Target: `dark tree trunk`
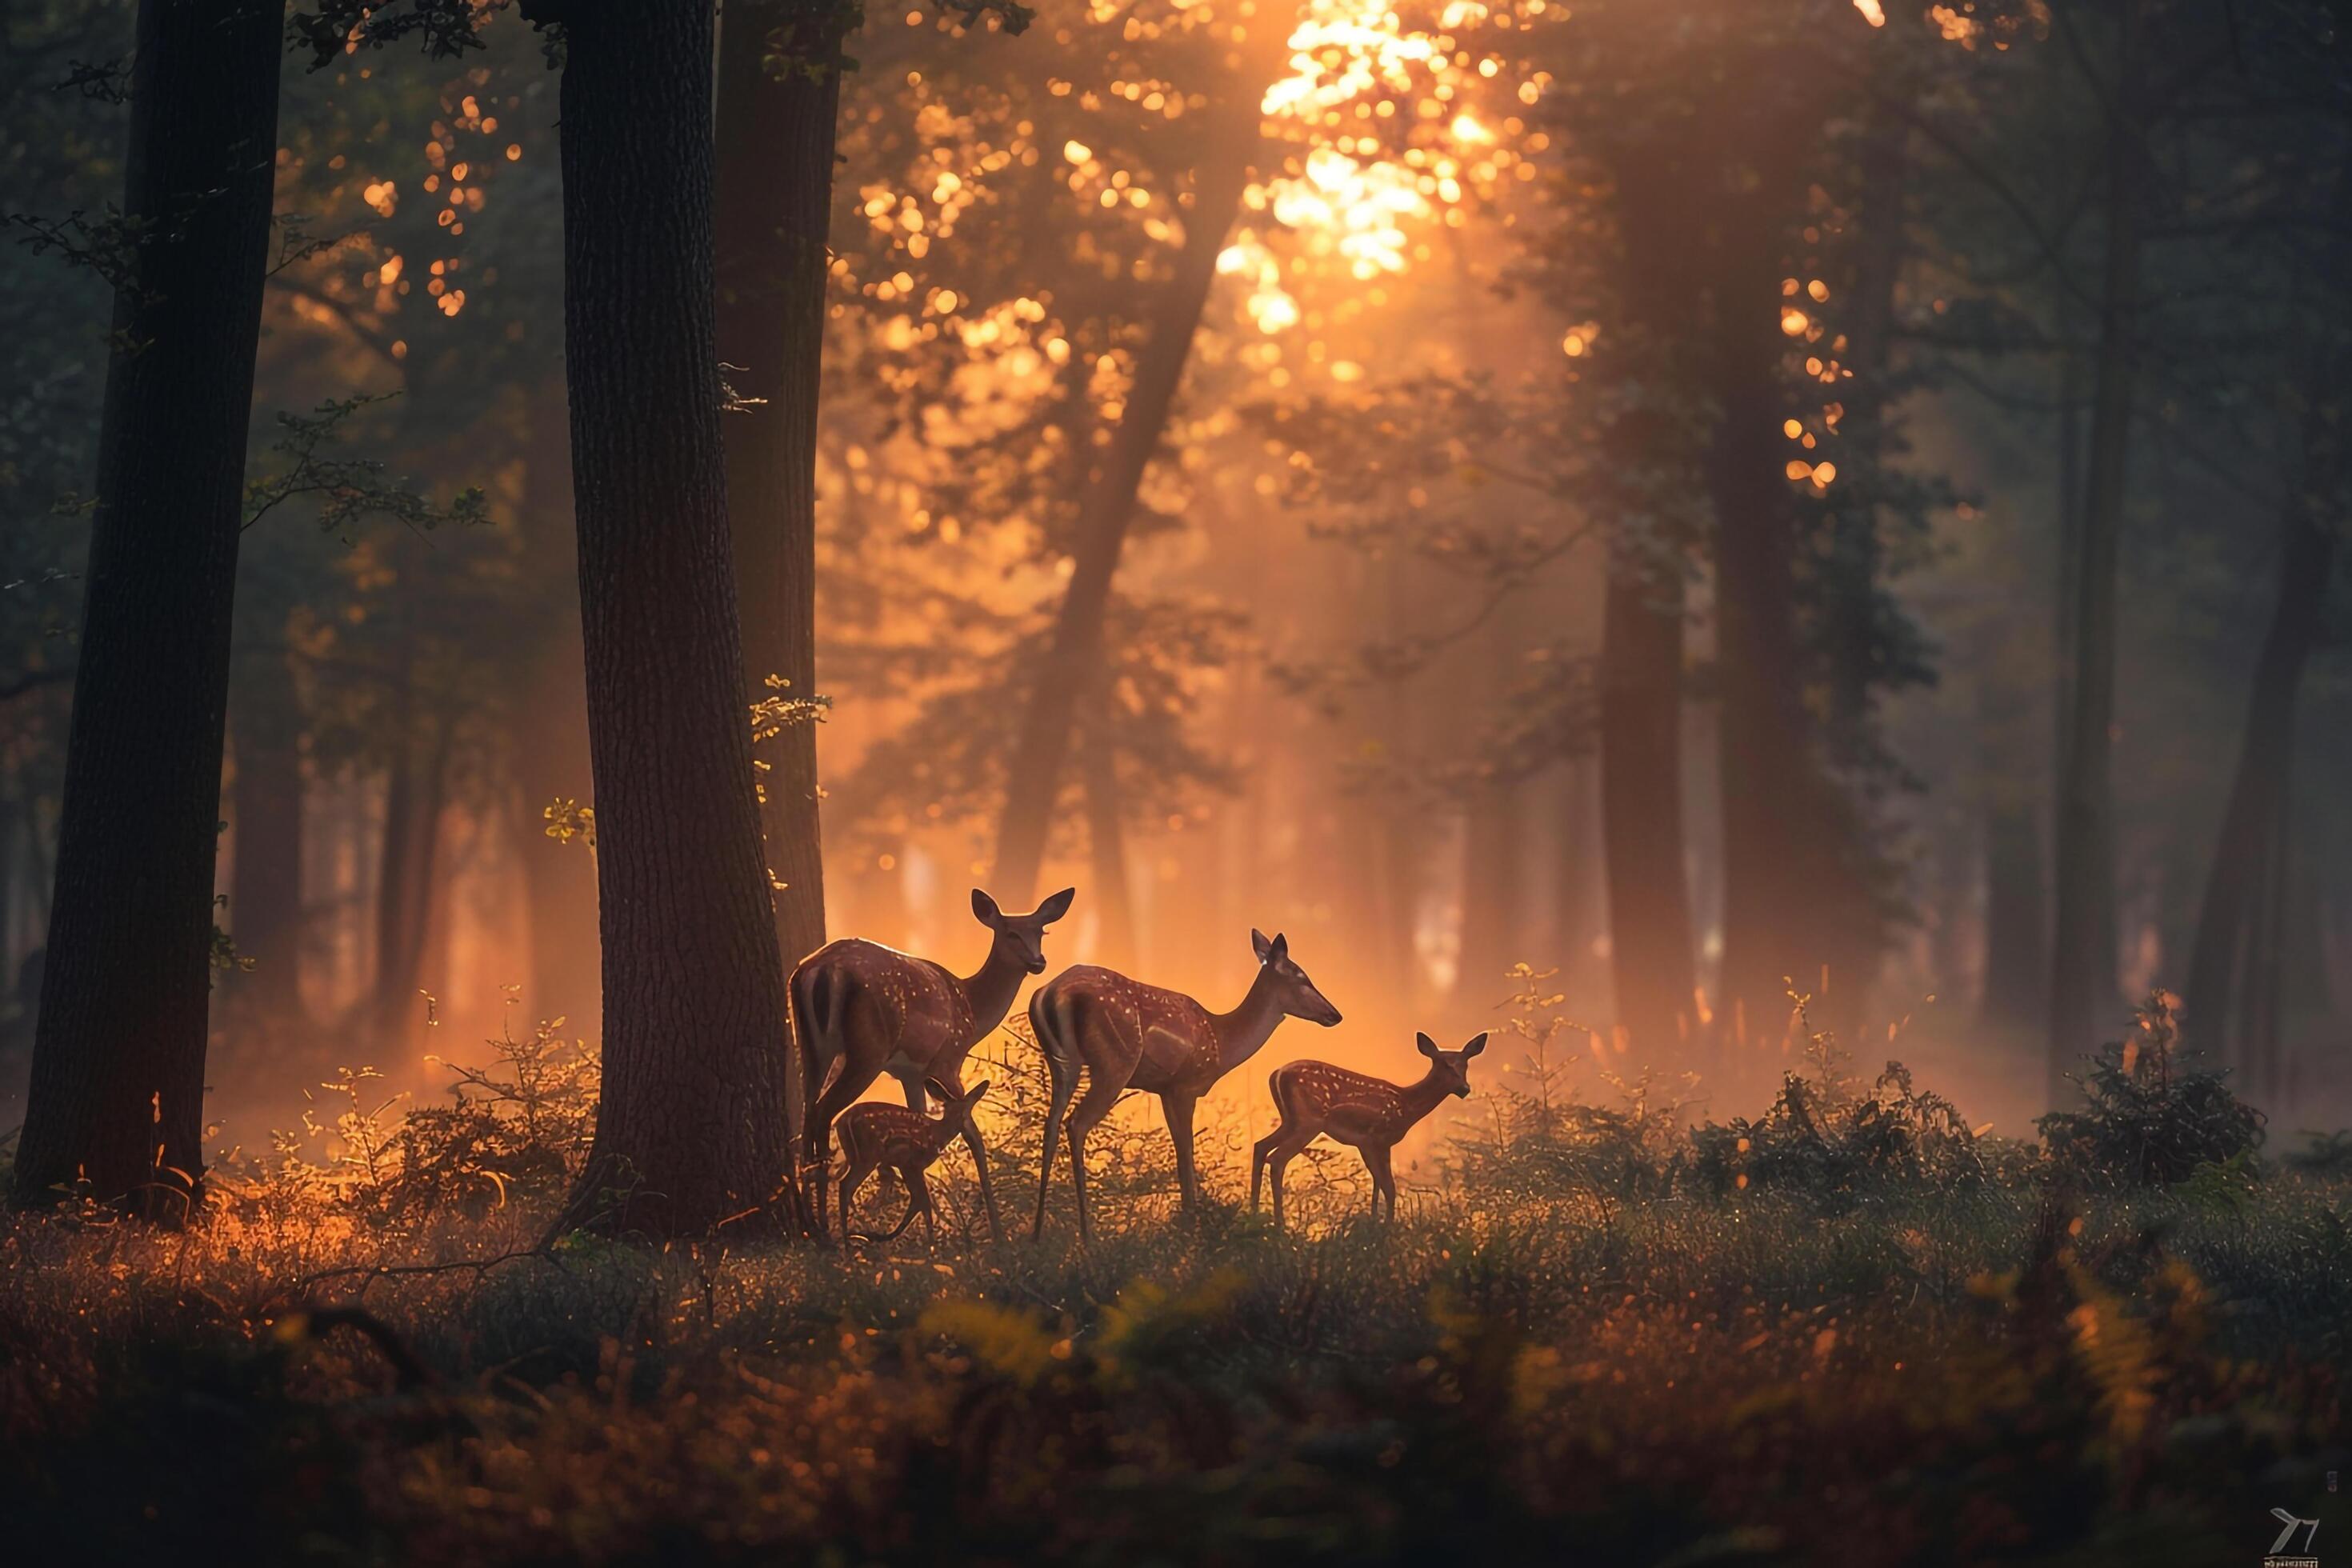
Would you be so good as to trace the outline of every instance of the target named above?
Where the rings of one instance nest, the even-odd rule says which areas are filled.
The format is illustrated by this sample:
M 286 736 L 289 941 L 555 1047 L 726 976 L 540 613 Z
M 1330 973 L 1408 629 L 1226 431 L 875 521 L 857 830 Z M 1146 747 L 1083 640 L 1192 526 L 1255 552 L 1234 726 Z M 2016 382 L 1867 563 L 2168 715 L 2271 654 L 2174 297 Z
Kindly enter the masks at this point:
M 2057 816 L 2055 902 L 2047 1089 L 2053 1106 L 2067 1102 L 2066 1071 L 2098 1045 L 2102 1017 L 2116 996 L 2114 805 L 2111 776 L 2117 559 L 2128 470 L 2140 284 L 2138 206 L 2147 155 L 2137 118 L 2143 26 L 2139 0 L 2129 0 L 2121 9 L 2121 37 L 2107 130 L 2108 207 L 2097 362 L 2078 547 L 2072 699 L 2063 757 Z
M 143 0 L 139 10 L 123 212 L 146 226 L 129 285 L 117 289 L 114 347 L 100 433 L 97 488 L 67 762 L 57 877 L 30 1099 L 13 1181 L 18 1202 L 39 1202 L 81 1175 L 95 1192 L 169 1219 L 184 1214 L 199 1182 L 214 885 L 234 588 L 260 301 L 268 249 L 281 38 L 279 6 L 257 0 Z
M 2192 1043 L 2236 1067 L 2251 1092 L 2274 1097 L 2282 1087 L 2283 951 L 2289 939 L 2284 920 L 2298 696 L 2305 669 L 2321 634 L 2337 540 L 2325 520 L 2314 515 L 2309 497 L 2321 491 L 2309 480 L 2294 488 L 2281 559 L 2279 595 L 2255 670 L 2238 764 L 2200 906 L 2183 1018 Z M 2305 441 L 2307 453 L 2332 438 L 2315 400 Z M 2317 399 L 2328 399 L 2332 388 L 2314 386 Z
M 234 693 L 229 717 L 235 742 L 235 784 L 231 806 L 235 847 L 226 921 L 241 955 L 253 961 L 253 970 L 225 981 L 225 999 L 236 1003 L 246 1017 L 266 1027 L 301 1022 L 300 961 L 303 942 L 304 776 L 299 742 L 302 718 L 281 621 L 245 666 L 246 676 Z
M 1165 285 L 1104 466 L 1092 479 L 1078 518 L 1074 567 L 1045 658 L 1035 673 L 1010 763 L 992 889 L 1008 907 L 1027 906 L 1042 865 L 1080 693 L 1094 688 L 1111 589 L 1145 473 L 1161 441 L 1215 275 L 1215 265 L 1247 183 L 1257 122 L 1255 94 L 1215 111 L 1230 123 L 1210 131 L 1185 220 L 1185 240 Z
M 1601 806 L 1616 1021 L 1654 1059 L 1683 1058 L 1696 983 L 1683 834 L 1681 733 L 1684 586 L 1677 565 L 1653 566 L 1630 549 L 1612 547 L 1608 566 L 1599 686 Z
M 389 1056 L 411 1042 L 425 1016 L 421 989 L 435 895 L 442 815 L 446 800 L 446 784 L 449 738 L 446 722 L 426 719 L 430 735 L 414 733 L 421 721 L 411 711 L 404 721 L 401 746 L 389 771 L 376 884 L 375 957 L 372 1025 L 378 1049 Z
M 769 1202 L 788 1180 L 783 981 L 760 839 L 728 518 L 712 283 L 712 13 L 707 0 L 642 0 L 628 5 L 566 6 L 566 57 L 561 99 L 566 335 L 588 710 L 597 823 L 604 1013 L 603 1094 L 589 1165 L 564 1221 L 658 1234 L 699 1233 Z
M 743 402 L 724 423 L 728 489 L 749 696 L 768 696 L 767 679 L 781 678 L 793 699 L 813 695 L 815 679 L 815 462 L 843 11 L 836 0 L 730 0 L 718 68 L 719 202 L 716 237 L 717 334 L 726 375 Z M 791 724 L 761 746 L 765 844 L 779 947 L 787 967 L 824 944 L 825 932 L 814 726 Z M 797 1095 L 801 1074 L 786 1072 L 787 1093 Z
M 515 663 L 514 723 L 515 833 L 529 922 L 529 1003 L 535 1020 L 596 1017 L 601 997 L 596 863 L 584 845 L 549 838 L 547 810 L 558 799 L 585 802 L 593 799 L 569 455 L 561 416 L 561 387 L 550 386 L 533 397 L 520 509 L 520 536 L 535 595 L 530 640 Z

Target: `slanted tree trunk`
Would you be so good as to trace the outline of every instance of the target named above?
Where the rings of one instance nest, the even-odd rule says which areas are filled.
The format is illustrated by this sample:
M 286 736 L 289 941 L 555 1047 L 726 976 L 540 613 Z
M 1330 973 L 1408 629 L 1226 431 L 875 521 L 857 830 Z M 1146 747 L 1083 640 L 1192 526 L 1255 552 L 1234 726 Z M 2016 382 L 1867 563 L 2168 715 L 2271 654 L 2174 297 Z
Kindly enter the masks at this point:
M 1102 467 L 1087 489 L 1078 519 L 1074 565 L 1045 658 L 1035 671 L 1008 770 L 1006 794 L 998 837 L 992 890 L 1009 907 L 1025 907 L 1034 889 L 1055 811 L 1079 694 L 1093 688 L 1092 672 L 1100 658 L 1111 589 L 1146 470 L 1160 447 L 1215 276 L 1215 265 L 1246 185 L 1258 127 L 1256 95 L 1213 110 L 1224 123 L 1203 132 L 1206 143 L 1184 219 L 1185 239 L 1160 296 L 1123 411 Z
M 2107 125 L 2108 206 L 2096 368 L 2078 547 L 2072 691 L 2063 757 L 2057 816 L 2055 899 L 2047 1091 L 2053 1106 L 2067 1102 L 2066 1071 L 2097 1046 L 2102 1016 L 2116 1001 L 2115 816 L 2112 781 L 2116 573 L 2128 468 L 2140 286 L 2140 196 L 2147 158 L 2138 118 L 2143 21 L 2139 0 L 2128 0 L 2121 8 L 2121 33 Z
M 514 662 L 513 759 L 515 832 L 529 929 L 528 1002 L 534 1020 L 595 1017 L 600 997 L 596 868 L 588 849 L 578 842 L 560 843 L 547 837 L 547 810 L 558 798 L 585 803 L 593 800 L 570 469 L 559 384 L 535 392 L 527 416 L 530 426 L 519 511 L 523 552 L 534 589 L 527 644 Z
M 815 682 L 815 454 L 843 28 L 855 24 L 855 10 L 834 0 L 729 0 L 718 69 L 719 205 L 716 220 L 717 337 L 725 374 L 741 401 L 724 423 L 728 488 L 749 697 L 763 698 L 769 677 L 781 677 L 791 698 L 811 697 Z M 781 957 L 788 967 L 825 942 L 814 727 L 799 722 L 761 744 L 765 863 L 781 884 L 772 895 Z M 787 1094 L 798 1096 L 801 1074 L 786 1072 Z
M 281 623 L 245 665 L 246 674 L 234 694 L 229 717 L 235 745 L 235 786 L 230 808 L 236 841 L 226 923 L 241 955 L 253 961 L 253 970 L 225 982 L 228 996 L 247 1017 L 268 1028 L 299 1023 L 303 1016 L 300 992 L 304 870 L 303 817 L 305 785 L 299 742 L 302 716 Z
M 2279 594 L 2257 663 L 2234 778 L 2201 903 L 2188 982 L 2183 1022 L 2192 1042 L 2237 1068 L 2251 1092 L 2273 1098 L 2282 1088 L 2283 955 L 2289 938 L 2284 921 L 2298 698 L 2304 671 L 2321 633 L 2337 540 L 2326 520 L 2315 515 L 2312 497 L 2322 490 L 2307 477 L 2291 491 L 2280 563 Z M 2305 451 L 2325 463 L 2320 448 L 2336 437 L 2326 426 L 2334 412 L 2333 388 L 2313 378 Z
M 1599 686 L 1601 805 L 1616 1023 L 1654 1059 L 1680 1058 L 1696 984 L 1682 817 L 1682 659 L 1684 584 L 1675 565 L 1655 565 L 1620 543 L 1611 549 L 1607 570 Z
M 167 1219 L 184 1215 L 199 1185 L 214 889 L 233 599 L 260 303 L 268 248 L 281 46 L 279 6 L 257 0 L 143 0 L 139 7 L 123 213 L 142 227 L 115 302 L 115 342 L 105 398 L 47 963 L 27 1116 L 14 1171 L 16 1201 L 39 1202 L 82 1176 L 96 1193 Z
M 590 736 L 597 826 L 604 1005 L 604 1088 L 590 1162 L 562 1221 L 656 1234 L 698 1233 L 767 1204 L 788 1180 L 783 982 L 760 837 L 728 517 L 713 296 L 712 11 L 707 0 L 553 6 L 544 0 L 525 14 L 566 25 L 560 139 L 564 198 L 565 333 Z

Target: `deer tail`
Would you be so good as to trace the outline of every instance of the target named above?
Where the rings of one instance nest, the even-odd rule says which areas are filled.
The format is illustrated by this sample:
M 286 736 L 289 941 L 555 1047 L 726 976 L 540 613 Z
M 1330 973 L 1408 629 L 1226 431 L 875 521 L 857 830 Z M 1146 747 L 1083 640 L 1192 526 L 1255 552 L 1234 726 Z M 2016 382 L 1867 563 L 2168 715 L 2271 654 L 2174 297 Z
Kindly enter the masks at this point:
M 841 1032 L 844 994 L 839 977 L 828 965 L 796 968 L 789 984 L 790 1020 L 801 1063 L 803 1094 L 804 1141 L 809 1159 L 824 1157 L 817 1142 L 822 1131 L 816 1125 L 819 1100 L 831 1068 L 843 1053 Z

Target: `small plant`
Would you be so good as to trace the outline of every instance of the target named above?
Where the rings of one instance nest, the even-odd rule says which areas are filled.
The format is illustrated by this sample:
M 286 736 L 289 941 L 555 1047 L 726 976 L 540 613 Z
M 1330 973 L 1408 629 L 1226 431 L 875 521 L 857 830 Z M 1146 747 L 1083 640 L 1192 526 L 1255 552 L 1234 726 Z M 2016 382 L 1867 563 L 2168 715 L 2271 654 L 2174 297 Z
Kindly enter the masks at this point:
M 2243 1155 L 2250 1161 L 2263 1138 L 2263 1115 L 2231 1092 L 2221 1070 L 2191 1068 L 2181 1059 L 2176 995 L 2156 990 L 2137 1008 L 2134 1024 L 2122 1040 L 2108 1043 L 2094 1059 L 2082 1083 L 2088 1104 L 2084 1110 L 2051 1112 L 2038 1121 L 2052 1164 L 2061 1175 L 2097 1187 L 2172 1185 L 2188 1180 L 2204 1165 L 2225 1166 Z

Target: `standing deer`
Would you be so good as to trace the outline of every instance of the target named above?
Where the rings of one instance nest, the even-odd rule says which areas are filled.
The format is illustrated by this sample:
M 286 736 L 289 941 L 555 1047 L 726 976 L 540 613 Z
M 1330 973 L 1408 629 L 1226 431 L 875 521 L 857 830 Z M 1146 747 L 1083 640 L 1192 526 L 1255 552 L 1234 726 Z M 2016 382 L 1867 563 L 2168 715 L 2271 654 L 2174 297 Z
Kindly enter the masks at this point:
M 1390 1161 L 1393 1147 L 1447 1096 L 1468 1097 L 1467 1065 L 1485 1049 L 1489 1036 L 1481 1032 L 1458 1051 L 1442 1051 L 1426 1033 L 1417 1035 L 1418 1048 L 1432 1064 L 1420 1082 L 1404 1087 L 1317 1060 L 1297 1060 L 1275 1070 L 1268 1079 L 1281 1123 L 1254 1148 L 1250 1207 L 1258 1207 L 1261 1179 L 1270 1163 L 1275 1219 L 1278 1228 L 1283 1223 L 1284 1173 L 1288 1163 L 1319 1134 L 1360 1151 L 1373 1183 L 1373 1212 L 1377 1216 L 1383 1194 L 1387 1197 L 1389 1219 L 1395 1218 L 1396 1192 Z
M 972 1111 L 991 1086 L 985 1079 L 967 1092 L 958 1092 L 934 1078 L 928 1087 L 943 1100 L 942 1113 L 935 1121 L 908 1109 L 874 1100 L 850 1106 L 838 1119 L 836 1126 L 846 1165 L 839 1189 L 840 1233 L 845 1244 L 849 1237 L 852 1199 L 859 1185 L 878 1168 L 894 1172 L 908 1192 L 909 1207 L 894 1228 L 876 1239 L 886 1243 L 898 1237 L 919 1211 L 934 1245 L 937 1239 L 934 1205 L 923 1174 L 959 1133 L 973 1137 Z
M 1097 965 L 1066 970 L 1032 995 L 1028 1015 L 1052 1079 L 1034 1237 L 1042 1236 L 1051 1174 L 1066 1110 L 1069 1151 L 1082 1238 L 1092 1235 L 1083 1157 L 1086 1138 L 1126 1089 L 1137 1089 L 1160 1096 L 1173 1144 L 1182 1203 L 1187 1212 L 1198 1207 L 1192 1121 L 1194 1104 L 1217 1080 L 1258 1051 L 1285 1016 L 1297 1016 L 1329 1027 L 1341 1015 L 1289 957 L 1285 936 L 1269 940 L 1254 929 L 1251 938 L 1261 966 L 1241 1003 L 1230 1012 L 1215 1015 L 1190 996 L 1145 984 Z M 1087 1079 L 1085 1094 L 1070 1106 L 1081 1066 Z
M 819 1184 L 812 1206 L 817 1227 L 824 1224 L 827 1142 L 834 1121 L 887 1070 L 900 1080 L 909 1110 L 926 1110 L 925 1080 L 933 1079 L 961 1093 L 962 1064 L 972 1047 L 1003 1022 L 1024 977 L 1042 973 L 1044 930 L 1066 913 L 1076 891 L 1066 888 L 1025 915 L 1006 915 L 989 894 L 975 888 L 971 896 L 974 917 L 995 933 L 988 957 L 974 974 L 961 978 L 941 965 L 858 938 L 836 940 L 798 963 L 789 981 L 792 1024 L 802 1057 L 805 1110 L 802 1154 Z M 981 1136 L 968 1120 L 961 1130 L 976 1164 L 992 1235 L 1003 1238 Z

